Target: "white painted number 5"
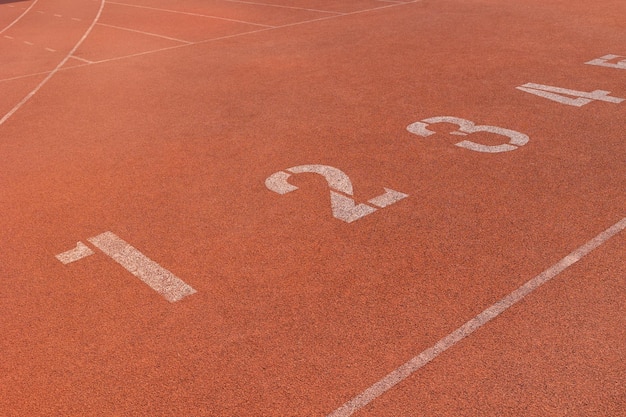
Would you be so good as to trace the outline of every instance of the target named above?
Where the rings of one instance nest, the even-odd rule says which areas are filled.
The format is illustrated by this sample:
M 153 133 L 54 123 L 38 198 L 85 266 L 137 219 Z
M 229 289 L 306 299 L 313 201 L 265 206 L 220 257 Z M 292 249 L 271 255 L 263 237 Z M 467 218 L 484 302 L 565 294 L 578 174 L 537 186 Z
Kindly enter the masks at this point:
M 429 124 L 440 123 L 451 123 L 459 126 L 459 130 L 449 133 L 453 135 L 466 136 L 469 134 L 480 132 L 487 132 L 503 136 L 509 138 L 508 143 L 497 145 L 486 145 L 467 140 L 456 143 L 455 146 L 478 152 L 491 153 L 496 153 L 512 151 L 526 144 L 529 140 L 528 136 L 516 131 L 499 127 L 484 125 L 477 125 L 473 122 L 465 119 L 447 116 L 429 118 L 412 124 L 407 127 L 408 131 L 419 136 L 427 137 L 436 133 L 428 129 Z

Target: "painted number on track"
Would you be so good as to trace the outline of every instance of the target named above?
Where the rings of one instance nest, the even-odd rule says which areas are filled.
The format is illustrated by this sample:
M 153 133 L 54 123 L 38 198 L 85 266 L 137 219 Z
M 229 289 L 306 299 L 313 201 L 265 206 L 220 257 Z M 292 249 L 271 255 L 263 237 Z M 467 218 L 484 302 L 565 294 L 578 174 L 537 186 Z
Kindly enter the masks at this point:
M 522 133 L 512 130 L 494 126 L 484 125 L 477 125 L 473 122 L 465 119 L 448 116 L 442 116 L 425 119 L 407 126 L 409 132 L 422 137 L 427 137 L 436 133 L 428 129 L 430 124 L 441 123 L 449 123 L 458 125 L 460 129 L 449 134 L 460 136 L 466 136 L 473 133 L 482 132 L 486 132 L 496 134 L 508 138 L 508 143 L 497 145 L 486 145 L 467 140 L 456 143 L 455 146 L 478 152 L 489 153 L 497 153 L 511 151 L 515 150 L 519 147 L 524 145 L 529 142 L 529 137 Z
M 626 57 L 612 54 L 609 54 L 585 63 L 587 64 L 612 68 L 622 69 L 626 70 Z
M 362 203 L 357 205 L 353 197 L 353 186 L 348 176 L 342 171 L 334 167 L 323 165 L 301 165 L 277 172 L 268 177 L 265 182 L 266 187 L 270 190 L 282 195 L 299 189 L 286 180 L 293 174 L 308 173 L 314 173 L 323 176 L 329 185 L 330 191 L 332 213 L 334 217 L 345 222 L 350 223 L 375 212 L 379 208 L 384 208 L 401 200 L 409 196 L 400 192 L 385 188 L 385 193 L 368 201 L 371 205 Z
M 193 294 L 197 291 L 167 270 L 143 254 L 135 248 L 111 232 L 106 232 L 86 240 L 110 257 L 169 301 L 176 302 L 189 295 Z M 94 251 L 82 242 L 78 242 L 75 248 L 57 255 L 56 258 L 64 264 L 68 264 L 94 254 Z
M 610 91 L 598 90 L 590 92 L 586 92 L 532 83 L 528 83 L 515 88 L 519 90 L 545 98 L 563 104 L 577 107 L 581 107 L 595 100 L 618 104 L 624 101 L 625 99 L 609 96 Z

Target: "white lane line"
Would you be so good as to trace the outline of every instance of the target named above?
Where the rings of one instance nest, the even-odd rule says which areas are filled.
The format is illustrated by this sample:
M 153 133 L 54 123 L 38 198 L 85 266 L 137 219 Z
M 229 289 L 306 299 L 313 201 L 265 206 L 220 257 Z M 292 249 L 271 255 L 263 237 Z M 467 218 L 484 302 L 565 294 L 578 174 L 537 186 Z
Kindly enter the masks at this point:
M 187 44 L 171 46 L 153 50 L 136 53 L 128 55 L 105 59 L 103 60 L 95 61 L 94 64 L 98 64 L 130 58 L 141 56 L 148 55 L 156 53 L 180 48 L 188 46 L 192 46 L 216 41 L 233 38 L 246 35 L 263 32 L 274 29 L 276 28 L 264 28 L 256 30 L 229 35 L 191 43 Z M 0 80 L 0 82 L 5 81 L 9 81 L 8 80 Z
M 56 17 L 61 18 L 62 16 L 63 15 L 55 14 L 52 16 Z
M 6 35 L 4 35 L 4 38 L 11 40 L 15 39 L 14 38 L 10 36 Z
M 78 242 L 76 248 L 75 248 L 54 256 L 64 264 L 68 264 L 77 261 L 86 257 L 95 254 L 92 250 L 82 242 Z
M 93 61 L 88 60 L 74 55 L 72 55 L 71 58 L 74 59 L 84 62 L 88 64 L 93 64 Z
M 566 256 L 558 262 L 540 274 L 530 280 L 491 306 L 439 341 L 433 346 L 425 350 L 380 380 L 327 416 L 328 417 L 347 417 L 364 407 L 421 368 L 495 318 L 572 265 L 617 234 L 626 229 L 626 218 L 624 218 Z
M 71 20 L 76 21 L 80 21 L 83 19 L 77 18 L 71 18 Z
M 99 0 L 101 1 L 99 9 L 91 24 L 80 39 L 61 62 L 25 97 L 0 119 L 0 126 L 2 125 L 16 112 L 38 92 L 61 68 L 72 56 L 84 41 L 90 33 L 100 17 L 105 4 L 106 0 Z
M 19 79 L 34 77 L 48 74 L 52 71 L 41 71 L 43 72 L 33 73 L 12 77 L 4 79 L 0 79 L 0 83 L 3 82 L 11 81 Z
M 27 45 L 32 46 L 34 45 L 34 43 L 27 41 L 23 41 L 23 43 Z
M 56 50 L 51 48 L 45 48 L 46 51 L 51 52 L 56 52 Z
M 25 15 L 37 4 L 38 0 L 34 0 L 32 4 L 19 16 L 14 20 L 7 26 L 1 30 L 0 29 L 0 34 L 1 34 L 10 28 L 14 25 Z
M 271 4 L 256 2 L 247 1 L 239 0 L 222 0 L 228 2 L 255 5 L 267 7 L 271 7 L 288 9 L 292 9 L 306 11 L 322 13 L 326 13 L 340 15 L 344 13 L 324 10 L 305 8 L 290 6 Z
M 111 58 L 94 62 L 94 64 L 97 64 L 140 56 L 176 49 L 188 46 L 193 46 L 207 43 L 249 35 L 263 32 L 276 30 L 288 27 L 303 25 L 315 22 L 334 19 L 340 17 L 348 16 L 399 6 L 401 4 L 390 4 L 382 6 L 346 13 L 322 17 L 314 19 L 292 23 L 274 27 L 263 28 L 245 32 L 213 38 L 196 42 L 186 45 L 179 45 L 141 52 L 124 56 Z M 422 1 L 423 0 L 415 0 L 409 3 L 415 3 Z M 407 3 L 401 3 L 402 5 L 409 4 Z M 0 80 L 1 82 L 6 80 Z
M 187 15 L 199 17 L 209 18 L 222 20 L 251 25 L 265 27 L 269 28 L 273 28 L 274 26 L 267 25 L 245 21 L 210 15 L 206 15 L 188 12 L 178 11 L 174 10 L 157 8 L 145 6 L 135 5 L 123 3 L 109 1 L 108 4 L 112 4 L 129 7 L 140 8 L 171 13 Z
M 153 289 L 162 295 L 170 302 L 175 302 L 189 295 L 196 293 L 194 289 L 169 271 L 165 269 L 144 255 L 132 246 L 111 232 L 106 232 L 95 237 L 90 238 L 87 240 Z
M 88 65 L 92 65 L 104 63 L 158 53 L 189 46 L 194 46 L 217 41 L 245 36 L 263 32 L 312 23 L 347 16 L 359 14 L 409 4 L 421 2 L 423 0 L 413 0 L 413 1 L 395 4 L 396 3 L 383 6 L 362 10 L 347 13 L 343 13 L 309 20 L 287 24 L 275 27 L 264 28 L 208 39 L 187 44 L 178 45 L 151 50 L 112 58 L 96 61 L 91 64 L 78 65 L 68 68 L 58 68 L 54 71 L 64 71 L 82 67 Z M 4 79 L 0 79 L 0 83 L 3 82 L 49 74 L 52 71 L 44 71 L 40 72 L 27 74 Z M 0 125 L 3 123 L 0 119 Z M 99 0 L 93 0 L 94 2 Z
M 138 33 L 150 36 L 162 38 L 187 44 L 192 44 L 192 42 L 175 38 L 165 36 L 153 33 L 122 27 L 107 24 L 99 23 L 98 22 L 98 26 L 102 26 L 132 32 Z
M 607 67 L 611 68 L 626 69 L 626 59 L 622 59 L 622 60 L 616 63 L 612 63 L 608 62 L 618 58 L 624 58 L 623 56 L 611 54 L 609 54 L 596 59 L 595 59 L 585 63 L 586 64 L 600 66 Z

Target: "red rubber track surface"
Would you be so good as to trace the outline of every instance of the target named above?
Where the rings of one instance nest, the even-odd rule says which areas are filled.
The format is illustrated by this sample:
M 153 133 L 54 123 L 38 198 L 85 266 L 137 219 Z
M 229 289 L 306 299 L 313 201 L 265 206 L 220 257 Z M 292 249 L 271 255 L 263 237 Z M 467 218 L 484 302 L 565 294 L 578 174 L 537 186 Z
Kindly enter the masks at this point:
M 595 100 L 578 108 L 515 89 L 529 82 L 580 91 L 608 90 L 611 97 L 626 98 L 626 69 L 584 63 L 611 54 L 626 58 L 626 5 L 623 1 L 455 0 L 392 1 L 372 0 L 264 0 L 257 2 L 218 0 L 40 0 L 26 13 L 32 1 L 0 2 L 0 32 L 0 61 L 0 244 L 0 415 L 12 416 L 326 416 L 447 335 L 626 216 L 626 104 Z M 374 400 L 354 411 L 359 416 L 626 416 L 626 232 L 619 232 L 540 288 Z M 109 230 L 194 288 L 198 292 L 172 304 L 102 252 L 65 265 L 54 257 Z M 288 181 L 299 190 L 283 195 L 270 191 L 264 181 L 275 172 L 313 164 L 336 167 L 350 176 L 356 203 L 364 203 L 392 188 L 409 196 L 349 224 L 333 217 L 328 183 L 315 173 L 293 174 Z M 434 134 L 425 138 L 406 131 L 409 124 L 437 116 L 450 116 L 524 133 L 530 142 L 511 152 L 483 153 L 454 146 L 464 139 L 487 145 L 502 145 L 503 135 L 483 132 L 457 137 L 450 122 L 429 125 Z

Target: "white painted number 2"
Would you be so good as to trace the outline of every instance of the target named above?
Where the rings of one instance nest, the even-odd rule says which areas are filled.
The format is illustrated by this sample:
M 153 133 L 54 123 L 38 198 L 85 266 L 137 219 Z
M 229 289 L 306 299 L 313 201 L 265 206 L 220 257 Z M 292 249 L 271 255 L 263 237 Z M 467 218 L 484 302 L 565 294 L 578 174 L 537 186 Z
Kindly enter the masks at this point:
M 545 98 L 562 104 L 580 107 L 590 103 L 595 100 L 618 104 L 624 101 L 625 99 L 609 96 L 610 91 L 598 90 L 591 92 L 586 92 L 538 84 L 532 83 L 528 83 L 515 88 L 519 90 Z
M 406 128 L 409 132 L 419 136 L 427 137 L 436 133 L 428 129 L 429 124 L 442 123 L 451 123 L 459 126 L 458 130 L 449 134 L 460 136 L 466 136 L 469 134 L 480 132 L 486 132 L 495 134 L 509 138 L 508 143 L 497 145 L 486 145 L 467 140 L 456 143 L 455 146 L 478 152 L 491 153 L 496 153 L 512 151 L 525 144 L 529 141 L 529 137 L 522 133 L 512 130 L 494 126 L 482 125 L 477 125 L 473 122 L 465 119 L 447 116 L 429 118 L 412 124 Z
M 331 206 L 333 216 L 338 219 L 348 223 L 352 222 L 375 212 L 377 209 L 367 204 L 356 204 L 353 198 L 353 186 L 348 176 L 342 171 L 334 167 L 323 165 L 301 165 L 282 171 L 276 172 L 266 179 L 265 184 L 268 189 L 282 195 L 296 190 L 299 188 L 286 181 L 292 174 L 309 173 L 319 174 L 325 178 L 330 188 Z M 409 196 L 403 193 L 385 188 L 385 193 L 377 197 L 368 200 L 368 203 L 379 208 L 383 208 L 395 203 Z

